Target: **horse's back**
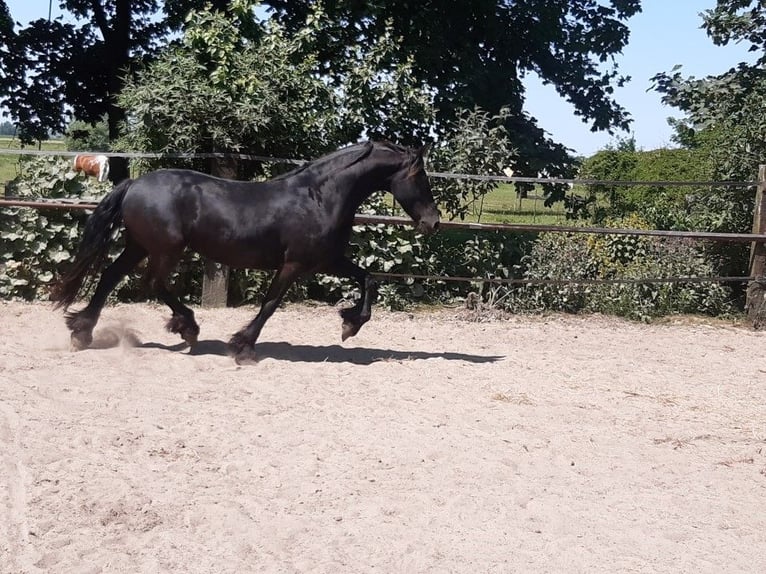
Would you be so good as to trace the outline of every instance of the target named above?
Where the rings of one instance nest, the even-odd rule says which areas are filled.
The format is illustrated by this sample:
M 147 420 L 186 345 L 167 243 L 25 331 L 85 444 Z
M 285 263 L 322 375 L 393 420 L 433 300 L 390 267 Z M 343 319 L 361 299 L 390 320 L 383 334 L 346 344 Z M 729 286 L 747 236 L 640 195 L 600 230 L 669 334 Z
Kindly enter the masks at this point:
M 164 169 L 147 173 L 138 178 L 132 183 L 125 200 L 125 209 L 129 210 L 134 206 L 143 209 L 162 210 L 169 217 L 174 210 L 186 211 L 191 207 L 201 208 L 203 204 L 209 209 L 214 209 L 216 203 L 222 205 L 244 198 L 246 193 L 252 190 L 254 184 L 218 178 L 197 171 L 180 169 Z M 183 217 L 184 213 L 175 213 Z
M 283 248 L 278 227 L 279 223 L 269 207 L 273 202 L 275 186 L 222 179 L 191 170 L 167 169 L 148 173 L 136 179 L 130 187 L 123 202 L 123 221 L 131 237 L 151 253 L 178 250 L 186 246 L 210 258 L 233 266 L 270 268 L 278 264 L 273 253 Z M 249 254 L 257 244 L 259 255 Z
M 191 170 L 175 169 L 167 169 L 150 172 L 136 179 L 129 188 L 123 203 L 123 216 L 127 227 L 138 225 L 139 221 L 149 219 L 154 226 L 166 225 L 171 232 L 189 228 L 205 216 L 212 216 L 223 211 L 230 215 L 236 208 L 237 199 L 244 194 L 244 182 L 229 181 Z

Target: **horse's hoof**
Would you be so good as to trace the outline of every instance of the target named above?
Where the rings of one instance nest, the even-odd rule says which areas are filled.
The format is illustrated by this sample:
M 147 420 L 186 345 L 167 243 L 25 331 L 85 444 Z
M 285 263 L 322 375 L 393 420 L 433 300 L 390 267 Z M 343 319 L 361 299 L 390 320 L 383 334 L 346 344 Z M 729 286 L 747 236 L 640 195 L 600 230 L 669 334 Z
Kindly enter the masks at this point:
M 251 365 L 255 365 L 258 363 L 258 359 L 254 352 L 245 352 L 237 355 L 234 358 L 236 364 L 242 366 Z
M 258 359 L 253 346 L 247 346 L 237 349 L 232 349 L 230 346 L 230 355 L 234 358 L 236 365 L 253 365 L 258 363 Z
M 72 332 L 70 339 L 70 346 L 72 351 L 79 351 L 87 349 L 91 345 L 92 341 L 92 334 L 86 332 L 78 333 Z
M 193 347 L 197 344 L 198 340 L 198 329 L 196 332 L 191 330 L 186 330 L 182 333 L 182 337 L 189 347 Z
M 356 335 L 361 327 L 361 325 L 344 321 L 342 325 L 342 341 L 344 341 L 351 337 Z
M 243 335 L 238 333 L 233 335 L 227 346 L 229 355 L 234 358 L 237 365 L 249 364 L 253 364 L 257 362 L 254 346 L 254 344 L 247 341 Z
M 179 334 L 185 342 L 191 346 L 197 343 L 199 331 L 201 330 L 194 320 L 180 315 L 173 315 L 166 324 L 166 329 L 170 332 Z

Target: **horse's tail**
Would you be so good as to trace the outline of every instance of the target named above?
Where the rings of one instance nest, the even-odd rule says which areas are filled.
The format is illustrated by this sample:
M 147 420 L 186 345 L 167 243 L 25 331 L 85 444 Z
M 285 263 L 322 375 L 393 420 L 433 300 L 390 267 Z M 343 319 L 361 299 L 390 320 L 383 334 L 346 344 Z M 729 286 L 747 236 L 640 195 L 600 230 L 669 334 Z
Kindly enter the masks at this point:
M 101 200 L 86 222 L 84 233 L 72 268 L 55 283 L 51 292 L 51 300 L 55 302 L 55 308 L 68 308 L 76 299 L 85 279 L 89 275 L 95 275 L 103 265 L 107 255 L 111 238 L 122 221 L 122 204 L 125 194 L 134 180 L 126 179 L 115 186 L 113 190 Z

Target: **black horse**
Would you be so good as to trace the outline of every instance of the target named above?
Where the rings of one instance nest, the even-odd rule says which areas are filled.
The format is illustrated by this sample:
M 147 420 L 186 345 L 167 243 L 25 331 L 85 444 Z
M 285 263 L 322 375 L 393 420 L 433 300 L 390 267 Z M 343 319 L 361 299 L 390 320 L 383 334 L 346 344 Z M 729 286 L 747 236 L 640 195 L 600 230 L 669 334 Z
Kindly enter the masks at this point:
M 167 279 L 187 247 L 212 260 L 234 268 L 276 269 L 257 317 L 230 339 L 228 348 L 237 360 L 248 358 L 261 331 L 291 284 L 302 275 L 320 272 L 355 278 L 363 293 L 356 306 L 342 310 L 342 339 L 355 335 L 369 318 L 377 289 L 370 274 L 345 256 L 356 210 L 376 190 L 389 190 L 422 231 L 435 232 L 440 219 L 424 166 L 425 148 L 409 149 L 389 143 L 369 142 L 346 147 L 264 183 L 225 180 L 188 170 L 159 170 L 119 184 L 101 201 L 87 221 L 82 241 L 71 270 L 56 283 L 51 296 L 57 307 L 67 308 L 75 301 L 87 276 L 95 276 L 103 266 L 113 235 L 122 222 L 126 245 L 119 257 L 104 270 L 89 304 L 82 310 L 65 316 L 74 349 L 85 349 L 91 344 L 93 330 L 110 291 L 137 265 L 148 256 L 148 278 L 159 299 L 170 307 L 173 314 L 166 327 L 179 335 L 190 345 L 194 345 L 200 332 L 192 311 L 168 290 Z

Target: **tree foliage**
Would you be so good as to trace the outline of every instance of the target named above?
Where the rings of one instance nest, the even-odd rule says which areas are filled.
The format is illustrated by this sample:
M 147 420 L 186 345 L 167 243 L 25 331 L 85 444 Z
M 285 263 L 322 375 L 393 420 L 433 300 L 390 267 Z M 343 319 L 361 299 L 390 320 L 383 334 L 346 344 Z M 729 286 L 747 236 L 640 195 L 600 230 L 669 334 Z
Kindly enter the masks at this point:
M 56 20 L 37 19 L 13 35 L 10 49 L 23 65 L 16 68 L 15 86 L 8 87 L 0 92 L 3 104 L 18 123 L 22 140 L 46 139 L 51 132 L 64 132 L 69 108 L 75 116 L 85 120 L 96 120 L 109 113 L 116 115 L 112 97 L 121 87 L 121 76 L 129 66 L 132 58 L 139 58 L 151 51 L 162 30 L 148 19 L 158 8 L 156 0 L 101 2 L 91 2 L 87 0 L 65 0 L 61 5 L 74 16 L 73 23 Z
M 434 98 L 437 112 L 436 135 L 441 135 L 463 110 L 479 107 L 494 115 L 508 108 L 505 126 L 519 152 L 515 172 L 534 175 L 546 168 L 551 175 L 572 176 L 575 168 L 566 148 L 552 140 L 523 109 L 525 95 L 522 80 L 526 73 L 535 72 L 573 104 L 576 112 L 596 130 L 625 129 L 631 118 L 613 99 L 613 89 L 625 81 L 610 59 L 627 44 L 629 32 L 625 22 L 640 9 L 640 0 L 583 0 L 546 2 L 460 1 L 448 5 L 394 0 L 380 4 L 351 1 L 267 0 L 268 17 L 283 25 L 285 39 L 301 34 L 319 6 L 324 12 L 310 40 L 316 58 L 315 67 L 306 78 L 324 77 L 333 89 L 348 88 L 342 96 L 369 98 L 355 107 L 361 115 L 357 120 L 371 136 L 393 134 L 403 143 L 422 127 L 409 121 L 414 111 L 399 104 L 407 100 L 396 86 L 424 86 Z M 46 137 L 49 132 L 62 132 L 70 111 L 77 118 L 93 123 L 107 114 L 110 138 L 115 139 L 124 113 L 115 99 L 136 69 L 156 57 L 167 45 L 170 33 L 180 30 L 190 10 L 207 5 L 217 12 L 241 4 L 240 0 L 167 0 L 64 0 L 60 5 L 72 15 L 66 22 L 39 20 L 16 32 L 0 18 L 0 34 L 9 37 L 9 50 L 0 53 L 4 69 L 15 71 L 0 85 L 0 100 L 21 128 L 20 135 L 27 140 Z M 241 36 L 255 39 L 261 29 L 249 21 Z M 373 79 L 356 73 L 369 69 L 385 70 Z M 376 89 L 357 91 L 354 81 Z
M 663 102 L 678 108 L 687 114 L 685 120 L 675 123 L 676 141 L 706 158 L 713 180 L 754 181 L 760 163 L 766 163 L 766 117 L 763 113 L 766 101 L 766 7 L 762 2 L 754 0 L 718 0 L 715 7 L 702 13 L 703 25 L 714 44 L 724 45 L 734 42 L 745 43 L 754 56 L 754 63 L 741 63 L 722 74 L 704 78 L 684 77 L 680 66 L 654 77 L 655 87 L 663 96 Z M 713 231 L 747 232 L 751 229 L 754 193 L 750 188 L 721 188 L 708 190 L 704 198 L 704 208 L 700 214 L 703 228 Z M 726 271 L 732 274 L 742 273 L 748 265 L 746 246 L 728 248 L 739 255 L 727 254 L 726 260 L 735 261 Z
M 186 32 L 178 45 L 167 51 L 130 80 L 118 99 L 129 115 L 128 129 L 117 145 L 123 149 L 142 151 L 183 152 L 246 151 L 251 153 L 284 157 L 293 157 L 322 150 L 338 142 L 336 120 L 326 112 L 332 108 L 334 95 L 321 80 L 311 77 L 312 63 L 301 51 L 300 41 L 285 37 L 280 30 L 271 30 L 258 42 L 249 41 L 239 33 L 240 24 L 249 20 L 249 14 L 237 11 L 226 14 L 208 11 L 189 13 Z
M 589 214 L 595 222 L 600 223 L 606 218 L 622 217 L 637 213 L 656 229 L 697 229 L 707 226 L 691 215 L 700 213 L 698 206 L 703 204 L 709 191 L 705 185 L 698 189 L 657 184 L 625 186 L 614 184 L 595 184 L 587 186 Z M 674 149 L 664 148 L 646 151 L 636 149 L 635 142 L 632 138 L 601 150 L 583 162 L 580 173 L 583 178 L 605 181 L 710 181 L 711 171 L 707 155 L 695 149 Z
M 303 28 L 288 36 L 279 23 L 267 22 L 250 38 L 243 36 L 242 29 L 254 26 L 250 3 L 243 1 L 222 12 L 206 10 L 194 11 L 188 15 L 184 33 L 177 46 L 167 51 L 128 82 L 119 99 L 129 117 L 128 129 L 118 145 L 126 149 L 171 152 L 203 152 L 240 151 L 276 157 L 313 157 L 363 136 L 413 143 L 427 137 L 433 125 L 432 96 L 412 78 L 407 62 L 390 61 L 389 55 L 397 39 L 387 32 L 367 51 L 357 47 L 350 56 L 355 64 L 335 83 L 317 73 L 317 58 L 314 50 L 317 31 L 325 24 L 321 10 L 312 12 Z
M 414 75 L 434 90 L 439 126 L 443 129 L 458 117 L 461 110 L 479 107 L 492 114 L 508 109 L 505 126 L 519 152 L 514 170 L 521 175 L 535 175 L 544 169 L 555 176 L 573 176 L 575 167 L 565 148 L 552 140 L 523 109 L 525 94 L 522 80 L 525 74 L 535 72 L 574 105 L 575 111 L 596 130 L 624 129 L 630 122 L 629 114 L 612 99 L 613 89 L 626 80 L 608 60 L 628 43 L 629 31 L 624 21 L 640 10 L 640 0 L 584 0 L 544 2 L 464 1 L 441 4 L 394 0 L 387 2 L 363 3 L 352 0 L 339 0 L 325 3 L 331 24 L 323 28 L 318 39 L 319 53 L 323 68 L 331 73 L 353 64 L 344 62 L 350 46 L 369 45 L 389 26 L 399 38 L 398 59 L 412 58 Z M 292 30 L 300 27 L 314 2 L 307 0 L 267 0 L 278 18 Z
M 703 26 L 714 43 L 724 45 L 734 42 L 748 44 L 755 57 L 755 63 L 741 63 L 722 74 L 699 79 L 682 75 L 682 66 L 677 66 L 669 72 L 658 74 L 653 78 L 656 90 L 663 94 L 663 102 L 678 108 L 687 114 L 685 121 L 676 124 L 677 141 L 687 146 L 705 150 L 709 152 L 715 179 L 736 179 L 751 180 L 757 172 L 757 165 L 766 158 L 766 117 L 763 113 L 766 99 L 766 6 L 757 0 L 718 0 L 716 7 L 703 13 Z
M 111 146 L 109 139 L 107 120 L 103 120 L 92 124 L 78 120 L 74 121 L 68 125 L 64 138 L 67 151 L 79 151 L 105 152 L 110 150 Z
M 11 100 L 11 96 L 18 91 L 23 75 L 23 56 L 20 52 L 18 45 L 18 37 L 14 29 L 14 22 L 5 0 L 0 0 L 0 106 L 7 106 Z M 3 116 L 8 114 L 3 112 Z
M 478 108 L 461 112 L 456 120 L 449 125 L 445 138 L 430 154 L 430 164 L 437 171 L 467 174 L 502 175 L 503 169 L 513 163 L 516 153 L 511 144 L 504 122 L 510 110 L 503 108 L 496 116 Z M 481 217 L 484 196 L 497 187 L 496 182 L 464 179 L 441 179 L 434 183 L 435 198 L 450 219 L 458 218 L 463 219 L 470 214 L 476 215 L 478 221 Z

